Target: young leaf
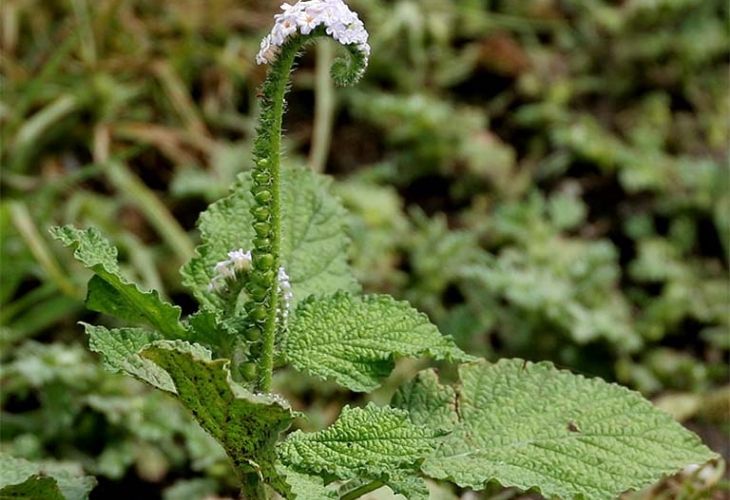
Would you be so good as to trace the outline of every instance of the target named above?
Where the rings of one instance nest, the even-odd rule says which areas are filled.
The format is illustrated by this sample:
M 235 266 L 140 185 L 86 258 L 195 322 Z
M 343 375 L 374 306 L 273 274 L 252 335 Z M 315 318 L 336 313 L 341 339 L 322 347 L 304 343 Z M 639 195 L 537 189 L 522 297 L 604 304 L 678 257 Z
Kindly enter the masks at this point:
M 112 372 L 123 372 L 158 388 L 172 393 L 176 392 L 175 386 L 170 376 L 166 371 L 150 360 L 140 356 L 139 351 L 156 341 L 163 339 L 160 333 L 140 328 L 123 328 L 110 330 L 102 326 L 83 324 L 86 332 L 89 337 L 89 346 L 91 350 L 101 355 L 104 368 Z M 210 358 L 210 352 L 201 346 L 194 344 L 199 356 Z M 179 343 L 183 345 L 184 341 L 170 341 Z
M 222 445 L 232 460 L 239 474 L 257 472 L 269 479 L 278 476 L 274 470 L 275 454 L 274 445 L 282 431 L 289 427 L 293 415 L 287 403 L 274 395 L 254 394 L 232 380 L 228 367 L 229 361 L 224 359 L 212 360 L 200 355 L 190 348 L 184 349 L 168 341 L 160 341 L 146 348 L 141 352 L 141 356 L 152 361 L 169 374 L 175 386 L 179 398 L 192 413 L 200 425 Z
M 169 338 L 181 338 L 187 335 L 180 321 L 180 308 L 164 302 L 156 291 L 143 291 L 136 285 L 125 280 L 121 275 L 117 261 L 117 250 L 93 228 L 82 230 L 69 226 L 51 228 L 52 235 L 66 246 L 74 248 L 74 257 L 97 274 L 89 281 L 86 303 L 89 308 L 134 323 L 146 323 Z
M 60 464 L 41 464 L 32 462 L 0 453 L 0 498 L 19 498 L 53 500 L 59 499 L 74 500 L 84 500 L 96 484 L 96 480 L 92 477 L 76 474 Z
M 420 313 L 405 302 L 400 302 L 388 296 L 376 295 L 357 297 L 343 293 L 323 298 L 310 298 L 299 306 L 291 323 L 284 347 L 285 356 L 296 368 L 322 378 L 332 379 L 354 391 L 368 391 L 377 387 L 382 379 L 388 376 L 394 365 L 393 356 L 428 356 L 438 360 L 463 361 L 471 359 L 456 346 L 450 337 L 443 336 L 424 314 Z
M 458 390 L 458 406 L 449 405 L 453 417 L 459 422 L 423 464 L 422 469 L 428 476 L 452 481 L 463 487 L 482 489 L 493 479 L 505 486 L 514 486 L 524 490 L 536 488 L 546 497 L 612 499 L 629 489 L 645 486 L 692 463 L 703 463 L 715 456 L 697 437 L 637 394 L 623 387 L 557 370 L 549 363 L 534 364 L 517 360 L 503 360 L 495 364 L 483 362 L 461 365 L 460 372 L 462 386 Z M 408 397 L 408 394 L 426 394 L 433 391 L 433 375 L 418 378 L 395 399 L 421 422 L 433 414 L 435 427 L 441 427 L 444 418 L 422 397 Z
M 440 432 L 411 423 L 405 411 L 387 407 L 379 407 L 371 403 L 364 408 L 351 408 L 345 405 L 338 420 L 327 429 L 313 433 L 294 432 L 278 447 L 280 456 L 284 462 L 313 474 L 328 474 L 341 479 L 364 477 L 378 479 L 392 476 L 401 477 L 405 471 L 415 471 L 418 462 L 431 451 Z
M 348 239 L 343 232 L 345 217 L 344 207 L 329 193 L 330 179 L 301 168 L 286 168 L 282 170 L 281 203 L 281 261 L 290 277 L 295 303 L 313 294 L 331 293 L 339 289 L 358 291 L 359 287 L 349 268 L 346 258 Z M 207 289 L 214 275 L 213 268 L 217 262 L 225 260 L 228 252 L 240 248 L 247 250 L 252 248 L 255 235 L 253 227 L 254 220 L 249 211 L 252 205 L 250 173 L 241 175 L 231 194 L 225 198 L 211 205 L 201 216 L 198 224 L 203 244 L 196 249 L 196 256 L 182 269 L 183 281 L 190 288 L 201 303 L 215 310 L 222 310 L 223 304 L 221 297 Z

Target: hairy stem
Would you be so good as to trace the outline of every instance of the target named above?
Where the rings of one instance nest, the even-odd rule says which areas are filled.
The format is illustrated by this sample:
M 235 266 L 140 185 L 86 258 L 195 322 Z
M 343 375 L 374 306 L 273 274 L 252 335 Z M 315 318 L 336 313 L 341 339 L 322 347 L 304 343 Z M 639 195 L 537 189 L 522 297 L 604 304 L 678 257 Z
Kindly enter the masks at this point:
M 341 500 L 353 500 L 358 498 L 381 487 L 385 484 L 378 480 L 374 480 L 347 493 L 341 497 Z
M 309 34 L 291 38 L 278 49 L 278 54 L 271 64 L 261 91 L 261 110 L 253 151 L 254 167 L 251 173 L 253 202 L 249 211 L 254 218 L 253 228 L 256 234 L 252 250 L 252 268 L 249 279 L 244 286 L 249 298 L 246 307 L 248 325 L 244 333 L 249 343 L 249 355 L 256 360 L 256 386 L 260 392 L 269 392 L 271 388 L 275 357 L 275 346 L 279 326 L 277 321 L 281 318 L 278 276 L 281 264 L 281 170 L 280 159 L 282 124 L 289 79 L 296 57 L 303 46 L 318 37 L 327 35 L 324 27 L 320 26 Z M 348 45 L 349 61 L 336 60 L 332 67 L 332 79 L 339 84 L 351 84 L 358 80 L 367 65 L 367 53 L 357 46 Z M 266 491 L 261 478 L 253 474 L 247 474 L 242 480 L 241 496 L 254 500 L 266 499 Z
M 261 92 L 261 111 L 254 148 L 254 168 L 252 172 L 252 193 L 254 201 L 250 210 L 254 220 L 255 237 L 252 251 L 253 269 L 246 287 L 250 300 L 246 305 L 249 323 L 245 336 L 251 341 L 250 352 L 257 360 L 257 388 L 263 392 L 270 392 L 274 365 L 274 354 L 280 310 L 279 289 L 277 275 L 281 265 L 280 249 L 281 245 L 280 158 L 282 123 L 289 77 L 300 49 L 315 38 L 326 35 L 325 27 L 320 26 L 310 34 L 292 37 L 280 48 L 276 59 L 272 62 Z M 348 45 L 349 61 L 335 60 L 332 67 L 332 77 L 335 82 L 342 85 L 352 84 L 360 78 L 367 63 L 367 56 L 358 46 Z
M 253 473 L 249 473 L 244 476 L 241 484 L 240 499 L 243 500 L 267 500 L 268 496 L 264 485 L 257 474 Z
M 252 214 L 257 221 L 254 226 L 257 235 L 252 253 L 254 269 L 253 278 L 247 288 L 252 300 L 248 310 L 253 325 L 247 334 L 250 340 L 261 339 L 259 358 L 257 368 L 258 389 L 267 393 L 271 386 L 279 304 L 277 274 L 280 264 L 281 227 L 280 186 L 280 156 L 282 123 L 289 76 L 298 52 L 304 42 L 299 39 L 294 39 L 282 47 L 281 53 L 270 69 L 263 87 L 262 107 L 257 138 L 254 147 L 253 195 L 256 202 L 252 208 Z

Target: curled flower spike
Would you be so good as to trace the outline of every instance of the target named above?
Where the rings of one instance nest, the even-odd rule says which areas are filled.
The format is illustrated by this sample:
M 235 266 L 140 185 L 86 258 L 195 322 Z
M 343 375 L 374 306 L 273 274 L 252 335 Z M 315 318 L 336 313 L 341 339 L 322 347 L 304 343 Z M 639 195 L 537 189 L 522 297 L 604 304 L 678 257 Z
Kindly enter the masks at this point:
M 247 271 L 251 268 L 252 256 L 250 251 L 243 251 L 243 249 L 239 249 L 228 252 L 228 259 L 216 263 L 214 267 L 214 275 L 208 287 L 209 291 L 217 291 L 225 287 L 226 280 L 235 278 L 237 272 Z
M 344 46 L 347 56 L 334 59 L 331 68 L 332 79 L 337 85 L 348 86 L 357 82 L 365 72 L 370 52 L 367 33 L 361 20 L 342 0 L 302 0 L 292 5 L 284 4 L 280 13 L 276 15 L 273 30 L 261 41 L 261 49 L 256 57 L 258 64 L 269 64 L 266 79 L 261 88 L 261 108 L 253 150 L 254 166 L 251 173 L 253 203 L 249 211 L 254 220 L 253 227 L 256 235 L 253 240 L 251 272 L 244 286 L 249 298 L 246 304 L 249 337 L 260 339 L 259 358 L 257 368 L 257 387 L 267 391 L 271 388 L 276 338 L 286 326 L 293 298 L 289 276 L 281 265 L 282 230 L 281 223 L 281 134 L 285 100 L 290 74 L 297 58 L 305 47 L 320 37 L 330 36 Z
M 350 10 L 343 0 L 302 0 L 293 5 L 283 4 L 282 8 L 283 12 L 275 15 L 275 24 L 270 33 L 262 40 L 259 53 L 256 58 L 257 64 L 269 64 L 278 56 L 281 47 L 295 34 L 310 35 L 317 27 L 324 26 L 325 33 L 343 45 L 354 45 L 366 60 L 369 56 L 370 48 L 368 41 L 368 34 L 357 13 Z

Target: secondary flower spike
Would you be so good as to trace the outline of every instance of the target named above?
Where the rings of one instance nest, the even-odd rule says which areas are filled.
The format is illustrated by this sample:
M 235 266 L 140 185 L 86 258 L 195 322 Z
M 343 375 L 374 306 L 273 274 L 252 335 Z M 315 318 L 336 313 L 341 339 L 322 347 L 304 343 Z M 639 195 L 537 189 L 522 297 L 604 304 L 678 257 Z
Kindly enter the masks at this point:
M 284 321 L 288 319 L 289 312 L 293 299 L 293 291 L 291 285 L 290 278 L 283 266 L 279 268 L 277 276 L 278 285 L 278 289 L 283 299 L 283 302 L 281 310 L 281 314 Z
M 367 58 L 370 53 L 370 47 L 368 43 L 368 34 L 357 13 L 353 12 L 342 0 L 302 0 L 293 5 L 285 3 L 281 7 L 283 12 L 275 15 L 275 24 L 270 33 L 262 40 L 260 50 L 256 58 L 257 64 L 265 64 L 270 63 L 277 57 L 280 47 L 292 36 L 298 34 L 307 35 L 320 26 L 325 26 L 325 33 L 343 45 L 356 45 L 358 49 Z
M 249 270 L 252 262 L 251 252 L 239 249 L 228 252 L 228 259 L 218 262 L 214 267 L 214 275 L 208 287 L 209 291 L 217 291 L 225 287 L 226 280 L 235 278 L 237 272 Z

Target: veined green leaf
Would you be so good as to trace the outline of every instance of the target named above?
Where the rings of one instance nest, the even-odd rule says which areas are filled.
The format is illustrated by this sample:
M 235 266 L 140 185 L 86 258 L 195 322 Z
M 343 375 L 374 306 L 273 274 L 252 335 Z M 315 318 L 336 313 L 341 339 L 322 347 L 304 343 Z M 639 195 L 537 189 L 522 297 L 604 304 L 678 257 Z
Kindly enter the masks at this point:
M 219 357 L 229 357 L 232 346 L 236 339 L 236 330 L 227 328 L 228 325 L 224 322 L 219 322 L 218 316 L 214 313 L 201 307 L 200 310 L 186 318 L 185 323 L 189 336 L 189 341 L 200 343 L 212 349 L 214 356 Z
M 325 487 L 323 479 L 318 476 L 309 475 L 295 470 L 278 463 L 276 469 L 283 481 L 282 488 L 286 498 L 290 500 L 316 500 L 337 499 L 338 495 L 335 490 Z
M 390 476 L 377 479 L 376 489 L 372 489 L 373 485 L 373 479 L 361 477 L 344 482 L 339 486 L 337 491 L 340 498 L 344 497 L 350 494 L 357 494 L 364 488 L 373 493 L 367 494 L 367 498 L 371 498 L 381 500 L 394 500 L 398 494 L 409 500 L 429 500 L 429 494 L 428 486 L 422 477 L 414 475 L 414 471 L 404 471 L 401 473 L 391 474 Z
M 281 204 L 282 213 L 281 228 L 282 233 L 281 252 L 282 265 L 287 269 L 294 294 L 293 306 L 312 295 L 324 295 L 340 290 L 359 293 L 360 287 L 347 262 L 347 250 L 350 243 L 345 230 L 347 213 L 339 201 L 330 192 L 331 178 L 315 173 L 308 169 L 285 166 L 282 170 L 282 181 Z
M 282 169 L 281 202 L 281 261 L 289 275 L 296 303 L 313 294 L 325 294 L 339 290 L 358 291 L 359 287 L 348 266 L 346 256 L 348 240 L 344 233 L 345 210 L 329 192 L 330 179 L 301 168 L 286 167 Z M 223 298 L 207 289 L 214 275 L 213 269 L 216 263 L 226 259 L 228 252 L 240 248 L 247 250 L 252 248 L 255 234 L 253 227 L 254 220 L 249 211 L 252 204 L 250 173 L 241 175 L 231 194 L 225 198 L 213 204 L 201 215 L 198 225 L 203 243 L 196 250 L 196 256 L 182 269 L 183 283 L 190 287 L 200 302 L 209 308 L 220 310 L 224 307 Z
M 169 374 L 174 384 L 178 396 L 184 405 L 192 412 L 198 423 L 222 445 L 232 460 L 239 473 L 259 472 L 269 480 L 277 476 L 274 466 L 276 457 L 274 446 L 280 432 L 288 428 L 292 419 L 292 412 L 288 404 L 276 395 L 254 394 L 232 380 L 228 367 L 229 361 L 224 359 L 212 360 L 200 355 L 191 347 L 183 348 L 169 341 L 160 341 L 144 349 L 140 356 L 152 361 Z
M 278 447 L 280 456 L 284 462 L 314 474 L 327 474 L 342 479 L 361 477 L 376 479 L 402 476 L 405 471 L 415 472 L 418 464 L 433 448 L 440 433 L 426 426 L 411 424 L 405 411 L 388 407 L 379 407 L 371 403 L 364 408 L 344 407 L 340 416 L 329 428 L 313 433 L 294 432 Z
M 480 489 L 493 480 L 525 490 L 536 488 L 546 497 L 605 499 L 613 499 L 626 490 L 645 486 L 692 463 L 703 463 L 716 456 L 693 434 L 634 392 L 620 386 L 558 370 L 548 363 L 533 364 L 519 360 L 503 360 L 495 364 L 481 362 L 461 365 L 457 405 L 448 404 L 448 411 L 458 423 L 423 464 L 422 469 L 430 477 L 452 481 L 463 487 Z M 395 400 L 422 424 L 432 414 L 434 428 L 442 427 L 445 415 L 431 404 L 439 395 L 427 396 L 434 391 L 434 374 L 417 377 Z
M 175 385 L 168 372 L 150 360 L 140 356 L 139 351 L 155 342 L 163 339 L 162 335 L 156 332 L 140 328 L 130 328 L 108 329 L 102 326 L 83 324 L 89 339 L 89 346 L 92 351 L 97 352 L 102 356 L 103 367 L 112 372 L 123 372 L 168 392 L 176 393 Z M 209 360 L 212 354 L 205 348 L 197 344 L 189 344 L 184 341 L 170 341 L 172 345 L 189 346 L 195 350 L 197 356 Z
M 424 370 L 419 373 L 414 381 L 399 388 L 393 397 L 392 406 L 405 409 L 409 412 L 410 419 L 413 423 L 421 425 L 428 425 L 436 429 L 442 429 L 450 432 L 458 423 L 456 391 L 450 386 L 440 384 L 436 372 L 432 370 Z
M 385 482 L 395 494 L 399 494 L 410 500 L 429 500 L 429 491 L 425 480 L 421 477 L 414 475 L 402 474 L 404 475 L 394 475 L 388 478 Z
M 0 499 L 23 499 L 34 500 L 38 499 L 49 500 L 84 500 L 96 484 L 96 480 L 92 477 L 77 474 L 61 464 L 35 463 L 0 453 Z
M 343 293 L 324 298 L 314 297 L 307 300 L 298 307 L 290 325 L 284 348 L 287 359 L 297 368 L 322 378 L 332 379 L 354 391 L 368 391 L 374 389 L 392 370 L 394 365 L 393 356 L 427 356 L 438 360 L 463 361 L 472 359 L 458 348 L 450 337 L 443 336 L 424 314 L 420 313 L 405 302 L 400 302 L 388 296 L 376 295 L 357 297 Z
M 180 321 L 181 308 L 164 302 L 156 291 L 143 291 L 136 285 L 124 279 L 121 275 L 117 261 L 117 250 L 93 228 L 82 230 L 69 226 L 51 228 L 53 236 L 67 246 L 74 248 L 74 257 L 97 274 L 89 281 L 86 304 L 89 308 L 134 323 L 146 323 L 169 338 L 181 338 L 186 336 L 186 332 Z

